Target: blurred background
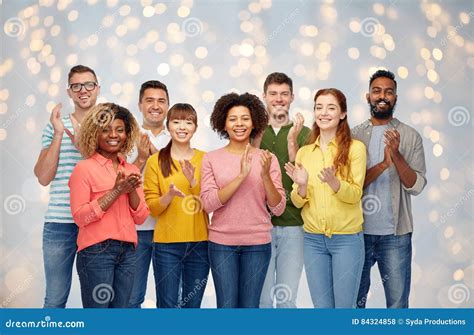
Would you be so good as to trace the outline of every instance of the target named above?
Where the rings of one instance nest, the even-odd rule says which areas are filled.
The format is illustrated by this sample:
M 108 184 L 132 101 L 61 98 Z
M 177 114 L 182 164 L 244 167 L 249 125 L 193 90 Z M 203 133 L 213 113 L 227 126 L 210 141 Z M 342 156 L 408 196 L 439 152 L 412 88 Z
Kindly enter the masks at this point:
M 64 0 L 0 0 L 1 20 L 0 97 L 1 194 L 0 303 L 2 307 L 42 307 L 44 295 L 44 276 L 42 256 L 43 217 L 48 201 L 48 188 L 40 186 L 32 171 L 41 147 L 41 133 L 48 121 L 51 109 L 58 101 L 63 103 L 63 115 L 72 112 L 72 105 L 66 93 L 68 71 L 75 64 L 85 64 L 96 70 L 101 88 L 99 102 L 112 101 L 128 107 L 142 121 L 137 107 L 139 86 L 146 80 L 157 79 L 168 85 L 171 103 L 189 102 L 199 113 L 199 126 L 192 145 L 206 151 L 225 145 L 209 127 L 209 117 L 216 99 L 229 92 L 250 92 L 261 96 L 265 77 L 273 71 L 285 72 L 293 79 L 295 99 L 290 113 L 303 112 L 306 126 L 312 125 L 313 94 L 320 88 L 337 87 L 347 95 L 350 126 L 355 126 L 370 117 L 365 98 L 370 75 L 381 67 L 395 72 L 398 82 L 398 100 L 395 116 L 418 130 L 422 135 L 426 158 L 428 183 L 423 193 L 412 199 L 414 221 L 411 307 L 446 308 L 473 307 L 474 272 L 473 259 L 473 132 L 474 6 L 472 1 L 378 1 L 280 1 L 264 0 L 244 1 L 178 0 L 174 1 Z M 368 307 L 385 307 L 382 284 L 377 269 L 373 268 Z M 79 284 L 75 267 L 68 307 L 81 307 Z M 297 298 L 299 307 L 312 307 L 304 273 Z M 216 307 L 211 275 L 203 301 L 203 307 Z M 155 307 L 154 285 L 151 270 L 145 307 Z

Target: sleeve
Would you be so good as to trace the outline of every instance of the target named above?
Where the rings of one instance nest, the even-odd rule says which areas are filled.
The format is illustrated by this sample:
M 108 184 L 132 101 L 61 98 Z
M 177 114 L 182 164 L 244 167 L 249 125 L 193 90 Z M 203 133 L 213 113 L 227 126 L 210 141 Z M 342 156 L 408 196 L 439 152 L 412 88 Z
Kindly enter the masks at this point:
M 194 187 L 190 187 L 190 193 L 194 195 L 199 196 L 200 194 L 201 189 L 200 180 L 198 180 L 197 179 L 196 184 Z
M 413 153 L 407 163 L 410 167 L 410 168 L 414 170 L 416 174 L 416 180 L 414 185 L 410 189 L 402 185 L 403 189 L 412 195 L 416 195 L 420 194 L 423 190 L 427 183 L 426 175 L 426 169 L 425 158 L 422 140 L 421 136 L 418 134 L 416 134 L 415 143 L 413 147 Z
M 71 175 L 68 183 L 70 190 L 70 200 L 71 210 L 75 223 L 80 227 L 82 227 L 99 220 L 104 216 L 104 212 L 99 205 L 97 199 L 91 201 L 90 197 L 92 190 L 87 174 L 88 168 L 79 163 L 74 169 Z
M 44 129 L 42 135 L 42 149 L 45 149 L 49 148 L 53 138 L 53 128 L 50 121 Z
M 270 175 L 272 182 L 273 180 L 274 185 L 278 192 L 281 196 L 281 200 L 277 205 L 272 207 L 267 203 L 267 205 L 271 212 L 276 216 L 282 215 L 286 207 L 286 197 L 285 190 L 283 187 L 282 182 L 281 169 L 279 165 L 277 157 L 272 153 L 272 159 L 270 169 Z
M 160 174 L 158 163 L 158 154 L 154 154 L 148 158 L 145 169 L 144 176 L 144 189 L 145 199 L 151 214 L 155 218 L 159 216 L 167 207 L 162 206 L 160 203 L 160 199 L 163 193 L 160 187 L 160 181 L 159 183 L 161 172 Z
M 137 189 L 137 194 L 139 195 L 140 201 L 139 205 L 136 210 L 133 210 L 129 205 L 131 215 L 133 219 L 135 224 L 139 225 L 143 224 L 148 217 L 150 213 L 150 211 L 146 203 L 143 188 L 141 187 Z
M 340 180 L 340 189 L 335 193 L 335 197 L 340 201 L 351 204 L 355 204 L 360 201 L 363 193 L 363 187 L 366 171 L 366 165 L 367 155 L 365 146 L 362 142 L 353 140 L 351 147 L 349 156 L 350 162 L 350 171 L 351 181 L 344 180 Z
M 295 183 L 293 183 L 292 190 L 290 197 L 292 202 L 296 208 L 302 208 L 309 200 L 309 185 L 308 183 L 307 193 L 305 198 L 301 197 L 298 193 L 298 185 Z M 301 147 L 296 154 L 295 163 L 299 163 L 302 164 L 302 160 L 303 152 Z
M 218 194 L 219 188 L 216 182 L 214 172 L 208 154 L 206 154 L 203 159 L 201 167 L 201 187 L 200 196 L 204 209 L 207 213 L 211 213 L 224 206 L 219 199 Z

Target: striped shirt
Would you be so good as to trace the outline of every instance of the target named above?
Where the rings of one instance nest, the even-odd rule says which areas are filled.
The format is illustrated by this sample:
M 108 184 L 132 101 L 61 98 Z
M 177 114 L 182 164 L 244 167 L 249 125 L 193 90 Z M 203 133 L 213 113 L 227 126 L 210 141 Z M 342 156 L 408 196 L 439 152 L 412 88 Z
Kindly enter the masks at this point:
M 64 133 L 62 138 L 56 175 L 51 183 L 49 192 L 50 196 L 48 207 L 45 217 L 45 222 L 64 223 L 74 223 L 70 207 L 70 192 L 68 184 L 69 179 L 72 172 L 77 163 L 83 158 L 72 142 L 68 135 Z M 42 134 L 42 149 L 48 148 L 53 140 L 54 130 L 51 123 L 48 123 Z M 74 133 L 72 124 L 69 115 L 62 118 L 64 126 Z

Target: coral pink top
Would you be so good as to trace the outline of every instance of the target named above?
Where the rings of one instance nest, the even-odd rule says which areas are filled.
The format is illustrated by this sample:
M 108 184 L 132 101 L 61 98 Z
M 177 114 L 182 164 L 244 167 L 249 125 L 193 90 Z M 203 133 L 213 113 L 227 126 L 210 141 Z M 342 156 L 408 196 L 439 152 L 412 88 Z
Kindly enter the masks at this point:
M 97 153 L 96 153 L 89 158 L 78 163 L 72 172 L 69 183 L 71 198 L 71 210 L 75 223 L 79 226 L 78 241 L 78 251 L 108 239 L 130 242 L 137 244 L 137 236 L 135 224 L 142 224 L 149 215 L 149 210 L 146 204 L 142 187 L 137 190 L 140 200 L 139 206 L 134 211 L 129 204 L 128 194 L 121 194 L 106 211 L 102 210 L 97 200 L 114 187 L 117 174 L 113 167 L 112 161 Z M 138 168 L 119 157 L 119 162 L 118 170 L 123 171 L 127 176 L 131 173 L 140 173 Z

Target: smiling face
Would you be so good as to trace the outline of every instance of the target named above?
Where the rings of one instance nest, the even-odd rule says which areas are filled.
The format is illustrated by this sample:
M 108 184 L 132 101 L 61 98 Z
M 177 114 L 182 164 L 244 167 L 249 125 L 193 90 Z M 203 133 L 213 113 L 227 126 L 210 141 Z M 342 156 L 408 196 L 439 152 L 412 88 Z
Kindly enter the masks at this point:
M 67 93 L 72 100 L 75 106 L 75 110 L 87 111 L 96 104 L 97 97 L 100 93 L 100 86 L 97 85 L 93 90 L 89 91 L 82 85 L 80 92 L 73 92 L 71 88 L 67 88 Z M 69 81 L 69 85 L 74 84 L 83 84 L 89 82 L 97 83 L 95 76 L 90 72 L 85 72 L 81 73 L 74 73 Z
M 125 142 L 127 137 L 125 124 L 123 120 L 119 119 L 116 119 L 103 129 L 99 130 L 98 139 L 98 147 L 97 151 L 104 156 L 108 156 L 112 154 L 116 154 L 120 152 Z
M 225 129 L 229 136 L 230 141 L 241 142 L 248 142 L 250 138 L 251 133 L 253 129 L 253 124 L 250 111 L 247 107 L 243 106 L 235 106 L 230 109 L 227 114 L 226 119 L 225 125 Z
M 196 130 L 196 124 L 192 120 L 188 119 L 173 119 L 168 122 L 168 130 L 171 136 L 173 142 L 186 144 L 189 143 Z
M 268 85 L 266 92 L 264 92 L 263 97 L 268 112 L 271 120 L 284 125 L 289 122 L 289 110 L 294 98 L 289 85 L 285 83 L 283 84 L 271 83 L 273 84 Z
M 138 105 L 140 110 L 143 115 L 143 124 L 147 129 L 152 128 L 162 127 L 168 111 L 169 107 L 169 103 L 166 92 L 164 90 L 155 88 L 147 88 L 144 92 L 141 100 Z
M 366 96 L 368 102 L 370 106 L 371 115 L 377 119 L 388 119 L 392 118 L 395 105 L 397 99 L 395 83 L 390 78 L 384 77 L 380 77 L 375 79 L 370 86 L 370 92 Z
M 332 131 L 337 130 L 340 120 L 343 120 L 346 116 L 346 112 L 342 112 L 341 108 L 336 97 L 331 94 L 327 94 L 318 96 L 315 103 L 315 107 L 314 111 L 315 115 L 315 120 L 319 128 L 323 131 Z

